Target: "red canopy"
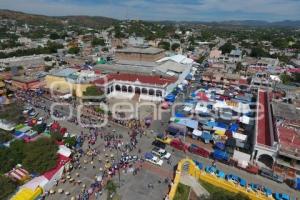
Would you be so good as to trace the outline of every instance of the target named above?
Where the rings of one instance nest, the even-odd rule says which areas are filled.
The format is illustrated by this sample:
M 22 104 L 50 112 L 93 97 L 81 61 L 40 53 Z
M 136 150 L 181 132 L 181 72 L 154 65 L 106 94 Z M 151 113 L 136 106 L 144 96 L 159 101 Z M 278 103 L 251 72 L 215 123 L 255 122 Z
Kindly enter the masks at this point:
M 197 95 L 197 97 L 201 100 L 206 101 L 210 100 L 209 99 L 204 92 L 199 92 Z

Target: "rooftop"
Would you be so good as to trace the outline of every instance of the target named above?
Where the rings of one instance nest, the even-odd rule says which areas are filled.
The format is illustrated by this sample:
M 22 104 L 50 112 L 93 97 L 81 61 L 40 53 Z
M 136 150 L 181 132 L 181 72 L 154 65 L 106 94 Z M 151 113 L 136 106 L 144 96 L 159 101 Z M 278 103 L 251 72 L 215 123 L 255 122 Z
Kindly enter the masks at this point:
M 13 79 L 12 80 L 24 83 L 29 83 L 38 81 L 40 80 L 35 77 L 27 76 L 15 76 L 11 78 Z
M 78 69 L 70 68 L 65 68 L 63 69 L 57 69 L 53 71 L 51 71 L 50 75 L 61 77 L 67 77 L 74 73 L 78 71 Z
M 144 48 L 128 47 L 129 48 L 117 49 L 116 48 L 116 53 L 131 53 L 148 54 L 156 54 L 164 52 L 164 49 L 161 49 L 152 47 Z
M 289 121 L 291 120 L 286 120 L 279 123 L 277 125 L 277 131 L 279 139 L 280 148 L 281 152 L 288 153 L 288 154 L 297 156 L 296 152 L 297 153 L 300 152 L 300 122 L 299 120 Z M 298 159 L 300 160 L 300 158 L 298 155 Z
M 258 96 L 258 102 L 260 105 L 258 106 L 257 121 L 257 143 L 268 146 L 271 146 L 272 144 L 271 137 L 271 133 L 269 123 L 269 112 L 270 112 L 268 104 L 268 99 L 267 95 L 268 95 L 266 91 L 260 90 Z
M 144 75 L 132 74 L 128 74 L 122 73 L 124 74 L 120 74 L 114 73 L 116 74 L 109 74 L 104 78 L 99 79 L 94 82 L 94 83 L 99 84 L 101 85 L 105 83 L 105 81 L 110 82 L 114 80 L 123 81 L 135 82 L 138 81 L 142 83 L 149 84 L 163 85 L 172 83 L 176 81 L 178 79 L 172 78 L 166 78 L 158 76 Z M 106 79 L 108 80 L 105 80 Z

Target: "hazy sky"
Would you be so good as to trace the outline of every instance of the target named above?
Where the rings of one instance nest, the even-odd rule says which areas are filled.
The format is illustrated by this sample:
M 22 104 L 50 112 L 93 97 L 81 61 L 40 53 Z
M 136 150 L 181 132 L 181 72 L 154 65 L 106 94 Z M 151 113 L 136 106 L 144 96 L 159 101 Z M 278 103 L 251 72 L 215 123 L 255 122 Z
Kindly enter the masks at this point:
M 158 20 L 184 20 L 207 21 L 238 20 L 243 20 L 248 19 L 273 21 L 290 19 L 291 20 L 300 20 L 300 0 L 0 0 L 0 8 L 22 11 L 32 13 L 57 16 L 68 15 L 83 15 L 104 16 L 122 19 L 128 18 L 133 19 Z

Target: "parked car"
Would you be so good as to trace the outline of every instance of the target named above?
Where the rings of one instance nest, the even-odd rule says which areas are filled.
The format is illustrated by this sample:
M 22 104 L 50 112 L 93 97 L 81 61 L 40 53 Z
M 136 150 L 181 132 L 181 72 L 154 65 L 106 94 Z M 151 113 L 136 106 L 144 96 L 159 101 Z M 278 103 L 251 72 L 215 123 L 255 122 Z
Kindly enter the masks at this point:
M 189 152 L 199 155 L 203 157 L 208 158 L 210 154 L 210 152 L 205 149 L 198 146 L 194 144 L 191 144 L 188 149 Z
M 151 152 L 155 155 L 163 159 L 170 159 L 171 155 L 172 154 L 168 152 L 164 149 L 158 148 L 159 147 L 154 147 Z
M 284 178 L 283 177 L 276 174 L 272 171 L 268 169 L 264 168 L 261 168 L 260 171 L 260 175 L 264 177 L 268 178 L 279 183 L 283 183 L 284 182 Z
M 182 141 L 177 139 L 173 139 L 170 144 L 170 146 L 171 146 L 179 150 L 186 151 L 188 149 L 187 145 L 182 142 Z
M 166 145 L 166 144 L 161 142 L 157 140 L 155 140 L 152 142 L 152 146 L 153 145 L 160 148 L 165 149 Z
M 162 166 L 163 162 L 164 161 L 158 158 L 158 157 L 153 155 L 152 153 L 148 152 L 145 154 L 145 160 L 155 165 Z
M 37 123 L 38 125 L 43 123 L 44 122 L 44 118 L 43 117 L 39 117 L 41 118 L 38 118 Z
M 277 200 L 290 200 L 290 199 L 289 195 L 283 193 L 279 193 L 277 192 L 273 194 L 274 199 Z

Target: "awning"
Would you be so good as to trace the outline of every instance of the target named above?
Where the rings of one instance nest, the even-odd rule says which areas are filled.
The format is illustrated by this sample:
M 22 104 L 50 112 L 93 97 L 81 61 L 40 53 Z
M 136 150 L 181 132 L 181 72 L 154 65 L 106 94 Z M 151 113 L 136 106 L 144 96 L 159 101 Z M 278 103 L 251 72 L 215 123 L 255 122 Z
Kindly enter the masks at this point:
M 250 160 L 250 154 L 248 154 L 235 150 L 234 151 L 233 156 L 233 160 L 236 160 L 238 163 L 238 165 L 244 168 L 246 168 L 247 167 Z
M 226 131 L 222 130 L 215 130 L 215 132 L 214 133 L 218 135 L 221 135 L 222 136 L 223 134 L 224 136 Z
M 244 141 L 248 140 L 247 139 L 247 135 L 242 134 L 235 132 L 232 133 L 233 138 L 238 139 Z
M 195 137 L 196 136 L 200 137 L 202 135 L 202 131 L 198 130 L 199 129 L 194 129 L 192 133 Z
M 180 118 L 176 120 L 175 119 L 175 123 L 180 124 L 193 129 L 197 129 L 198 127 L 198 121 L 187 118 Z

